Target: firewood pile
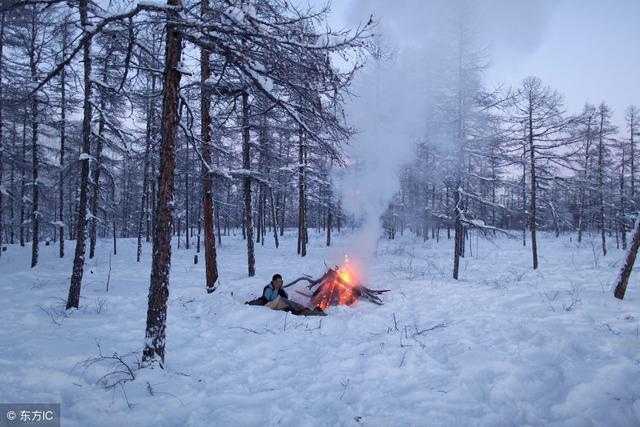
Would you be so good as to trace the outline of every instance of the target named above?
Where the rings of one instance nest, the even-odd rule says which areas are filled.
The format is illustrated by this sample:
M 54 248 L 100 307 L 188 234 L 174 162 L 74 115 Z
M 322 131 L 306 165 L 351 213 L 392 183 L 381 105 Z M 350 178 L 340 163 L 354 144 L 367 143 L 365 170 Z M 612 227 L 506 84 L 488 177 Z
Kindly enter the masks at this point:
M 297 292 L 309 298 L 311 306 L 318 307 L 324 309 L 332 305 L 353 305 L 360 297 L 378 305 L 384 304 L 379 295 L 390 290 L 374 290 L 357 283 L 348 269 L 336 267 L 330 269 L 318 279 L 313 279 L 311 276 L 305 275 L 284 286 L 285 288 L 293 285 L 301 281 L 305 281 L 309 282 L 308 289 L 316 288 L 311 294 L 299 291 Z

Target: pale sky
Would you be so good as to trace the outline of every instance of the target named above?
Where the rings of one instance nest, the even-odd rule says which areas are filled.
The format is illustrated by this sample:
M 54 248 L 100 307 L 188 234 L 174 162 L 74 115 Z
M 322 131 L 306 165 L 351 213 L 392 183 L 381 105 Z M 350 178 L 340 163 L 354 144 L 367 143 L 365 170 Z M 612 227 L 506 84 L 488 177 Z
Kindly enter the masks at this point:
M 640 0 L 438 0 L 332 0 L 330 24 L 334 27 L 351 27 L 367 20 L 370 14 L 381 21 L 381 31 L 390 38 L 398 49 L 427 45 L 453 21 L 454 10 L 461 1 L 470 12 L 470 19 L 477 33 L 478 46 L 488 48 L 488 59 L 491 65 L 487 71 L 485 81 L 488 86 L 505 85 L 517 85 L 527 75 L 539 76 L 545 83 L 563 94 L 568 112 L 578 113 L 586 101 L 595 104 L 606 101 L 614 111 L 614 123 L 624 127 L 624 113 L 629 104 L 640 106 Z M 322 0 L 314 0 L 310 2 L 320 4 Z M 627 136 L 623 127 L 621 134 Z

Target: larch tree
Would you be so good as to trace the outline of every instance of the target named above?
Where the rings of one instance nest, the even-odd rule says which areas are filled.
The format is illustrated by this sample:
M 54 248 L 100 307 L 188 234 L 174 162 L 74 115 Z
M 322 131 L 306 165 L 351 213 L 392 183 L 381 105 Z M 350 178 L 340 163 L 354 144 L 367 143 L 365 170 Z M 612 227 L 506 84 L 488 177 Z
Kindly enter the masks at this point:
M 510 119 L 516 130 L 516 135 L 520 134 L 523 136 L 513 137 L 523 142 L 529 162 L 530 194 L 530 207 L 529 212 L 533 270 L 538 268 L 537 226 L 539 197 L 538 193 L 539 183 L 544 162 L 557 162 L 560 156 L 556 156 L 556 150 L 567 143 L 566 137 L 567 123 L 565 119 L 561 95 L 544 85 L 538 77 L 526 77 L 512 98 Z

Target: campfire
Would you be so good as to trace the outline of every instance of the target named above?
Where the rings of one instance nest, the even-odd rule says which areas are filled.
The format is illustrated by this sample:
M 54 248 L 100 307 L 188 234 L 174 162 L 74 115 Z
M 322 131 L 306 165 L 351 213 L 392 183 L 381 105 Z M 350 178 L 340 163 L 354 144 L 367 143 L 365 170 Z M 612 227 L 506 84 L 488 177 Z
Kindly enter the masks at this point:
M 327 272 L 318 279 L 314 279 L 310 276 L 303 276 L 286 285 L 287 288 L 300 281 L 305 280 L 309 282 L 308 290 L 317 287 L 311 294 L 299 291 L 297 292 L 309 298 L 311 306 L 318 307 L 324 309 L 332 305 L 353 305 L 360 297 L 378 305 L 384 304 L 378 295 L 390 290 L 373 290 L 362 285 L 350 266 L 348 258 L 345 256 L 345 264 L 341 267 L 329 268 Z

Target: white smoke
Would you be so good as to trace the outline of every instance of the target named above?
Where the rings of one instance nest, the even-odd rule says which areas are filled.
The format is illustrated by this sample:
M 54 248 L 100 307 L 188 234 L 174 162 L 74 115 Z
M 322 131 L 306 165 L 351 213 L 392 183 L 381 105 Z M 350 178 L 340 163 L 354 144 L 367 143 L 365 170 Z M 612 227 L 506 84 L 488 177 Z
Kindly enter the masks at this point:
M 401 54 L 396 54 L 389 60 L 373 60 L 354 83 L 353 92 L 358 96 L 347 105 L 348 120 L 359 132 L 345 151 L 352 165 L 345 170 L 340 170 L 333 180 L 342 198 L 342 205 L 346 213 L 353 215 L 363 223 L 351 240 L 348 252 L 350 259 L 356 262 L 369 263 L 373 261 L 378 240 L 381 234 L 381 218 L 393 197 L 400 189 L 399 173 L 402 166 L 410 162 L 416 142 L 424 135 L 426 107 L 426 100 L 421 94 L 420 75 Z M 336 254 L 338 264 L 344 254 Z

